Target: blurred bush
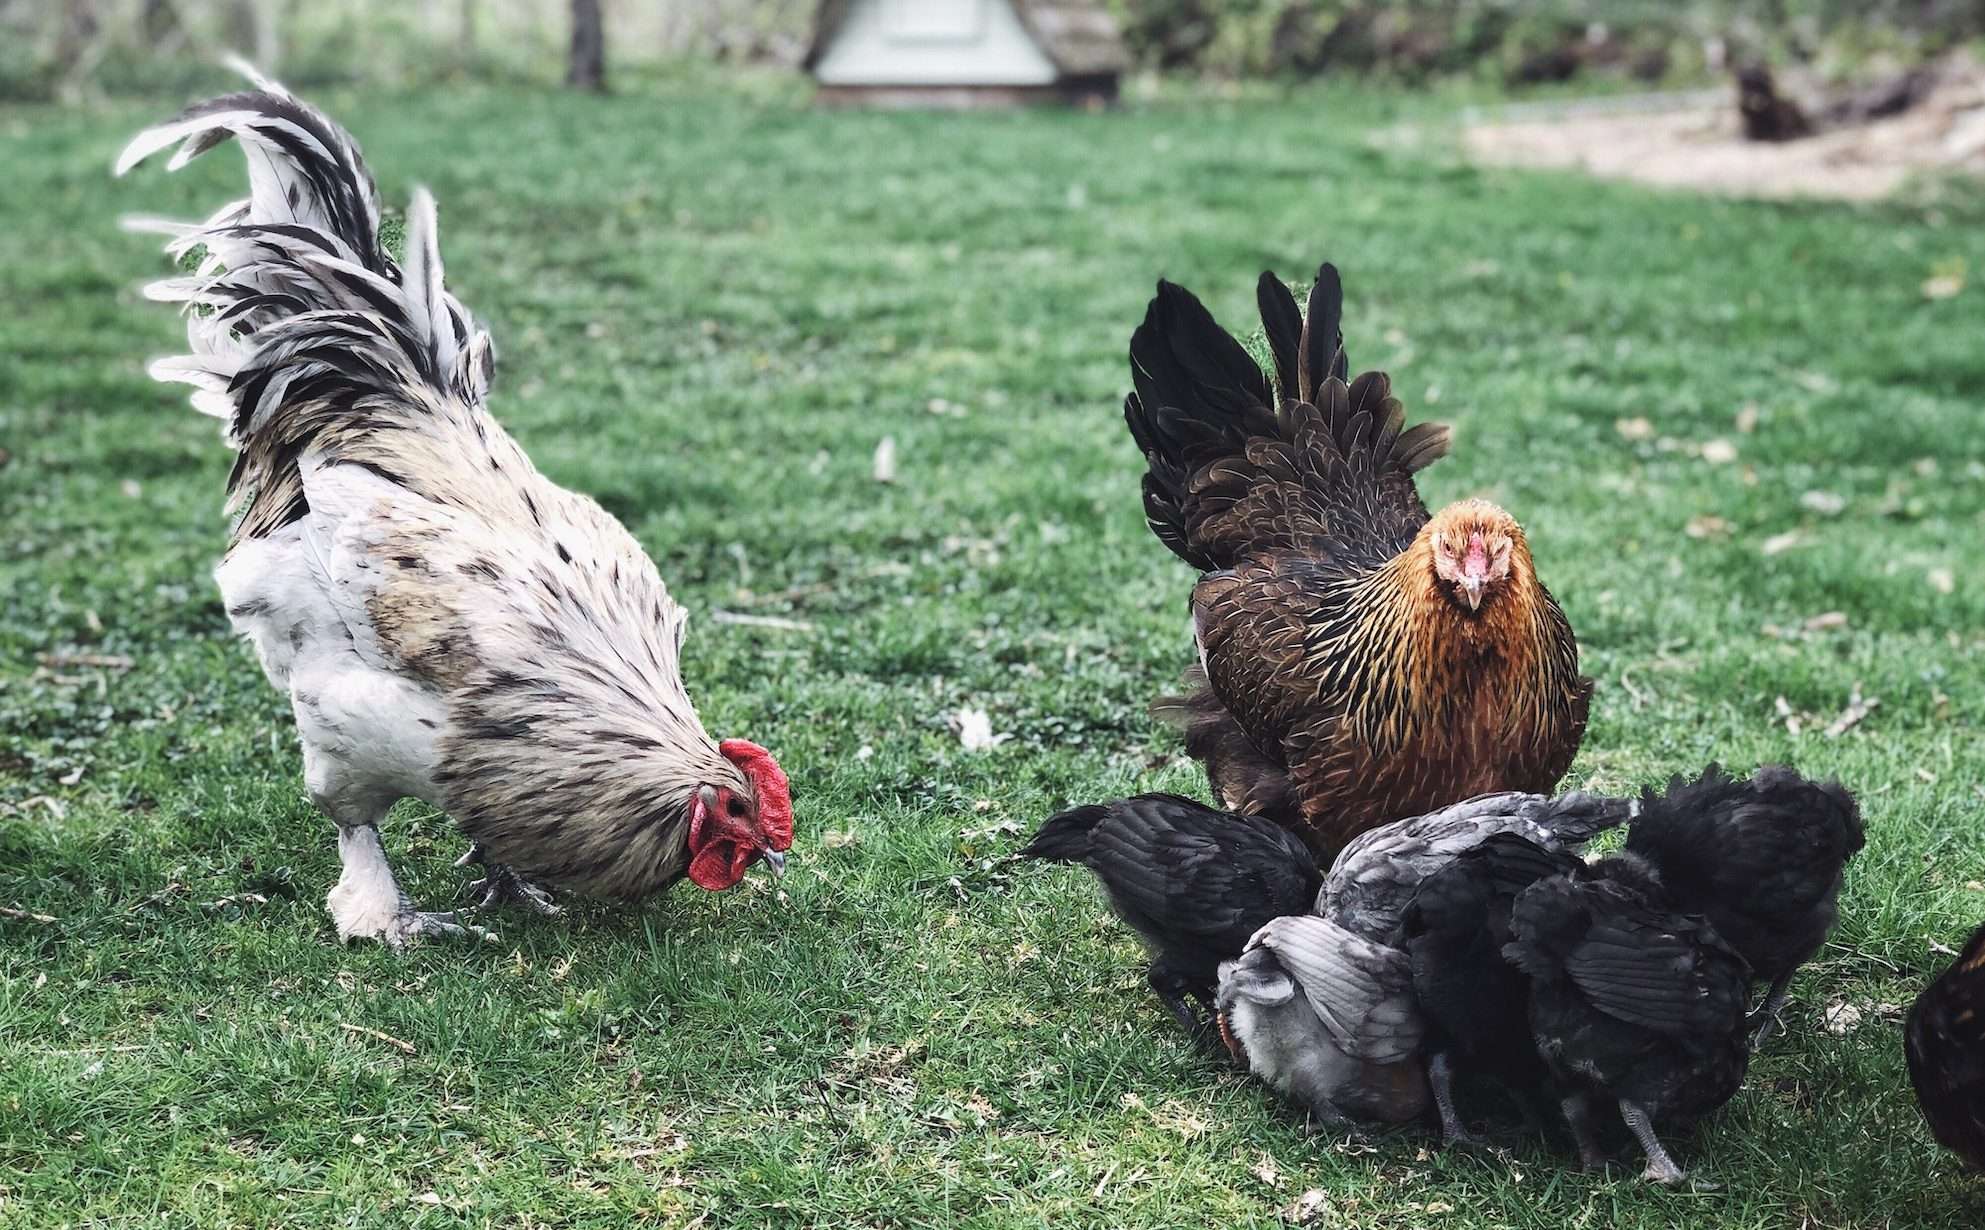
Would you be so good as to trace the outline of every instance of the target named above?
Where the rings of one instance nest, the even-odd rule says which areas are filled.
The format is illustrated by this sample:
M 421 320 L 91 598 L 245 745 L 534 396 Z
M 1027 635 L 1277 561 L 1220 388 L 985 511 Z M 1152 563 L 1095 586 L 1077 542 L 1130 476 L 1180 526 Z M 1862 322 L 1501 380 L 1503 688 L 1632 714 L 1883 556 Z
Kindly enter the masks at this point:
M 556 83 L 563 75 L 569 34 L 570 0 L 0 0 L 0 99 L 72 98 L 90 94 L 182 92 L 213 84 L 213 63 L 223 51 L 236 51 L 300 87 L 332 80 L 404 85 L 467 77 Z M 689 61 L 798 63 L 811 33 L 814 0 L 603 0 L 610 67 L 635 70 Z
M 1848 63 L 1875 52 L 1915 57 L 1985 33 L 1985 4 L 1977 0 L 1111 0 L 1138 62 L 1151 69 L 1237 79 L 1343 73 L 1416 82 L 1439 76 L 1468 75 L 1519 86 L 1597 74 L 1651 80 L 1694 77 L 1729 54 Z M 0 0 L 0 99 L 72 98 L 95 93 L 186 92 L 212 82 L 212 63 L 220 50 L 237 50 L 303 87 L 332 79 L 398 85 L 468 76 L 554 82 L 562 76 L 570 0 Z M 798 64 L 810 35 L 817 0 L 604 0 L 610 77 L 683 62 Z
M 1733 57 L 1851 62 L 1878 53 L 1920 57 L 1985 33 L 1985 4 L 1974 0 L 1112 0 L 1138 61 L 1155 68 L 1236 78 L 1344 73 L 1418 81 L 1437 76 L 1468 74 L 1519 86 L 1561 81 L 1594 72 L 1651 81 L 1713 69 Z

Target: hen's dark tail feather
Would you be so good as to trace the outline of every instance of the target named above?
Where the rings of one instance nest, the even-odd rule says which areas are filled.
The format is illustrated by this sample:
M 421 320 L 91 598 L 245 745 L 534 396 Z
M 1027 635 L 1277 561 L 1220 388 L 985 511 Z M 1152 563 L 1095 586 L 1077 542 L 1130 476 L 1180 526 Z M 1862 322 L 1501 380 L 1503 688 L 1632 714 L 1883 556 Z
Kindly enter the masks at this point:
M 1342 288 L 1337 269 L 1325 263 L 1310 293 L 1307 316 L 1298 311 L 1293 294 L 1271 273 L 1263 273 L 1256 296 L 1275 365 L 1276 392 L 1249 352 L 1220 326 L 1197 298 L 1180 286 L 1163 280 L 1130 344 L 1133 390 L 1125 402 L 1125 421 L 1148 465 L 1142 486 L 1146 516 L 1153 533 L 1176 554 L 1204 572 L 1232 565 L 1238 555 L 1225 524 L 1238 512 L 1253 525 L 1283 524 L 1286 534 L 1329 535 L 1329 509 L 1361 507 L 1363 490 L 1391 475 L 1404 480 L 1448 451 L 1448 429 L 1432 423 L 1408 427 L 1382 373 L 1366 373 L 1350 383 L 1341 330 Z M 1201 485 L 1194 478 L 1226 459 L 1232 460 L 1220 482 Z M 1285 447 L 1273 456 L 1249 454 L 1255 440 L 1271 440 Z M 1308 547 L 1306 542 L 1247 544 Z
M 1215 695 L 1203 668 L 1196 663 L 1185 671 L 1183 694 L 1161 696 L 1149 707 L 1152 715 L 1180 730 L 1187 755 L 1204 765 L 1216 801 L 1236 811 L 1266 817 L 1283 826 L 1305 835 L 1313 830 L 1303 821 L 1298 792 L 1285 764 L 1262 751 Z
M 157 360 L 150 369 L 156 379 L 192 384 L 194 408 L 227 421 L 228 440 L 242 452 L 229 488 L 234 502 L 254 492 L 239 534 L 255 535 L 302 515 L 304 504 L 297 463 L 325 431 L 352 431 L 361 418 L 415 419 L 438 398 L 478 404 L 486 393 L 492 362 L 489 341 L 444 287 L 432 197 L 416 190 L 408 213 L 404 266 L 380 245 L 378 193 L 354 140 L 332 121 L 244 63 L 234 63 L 256 88 L 193 105 L 174 120 L 137 135 L 121 154 L 114 169 L 120 176 L 152 155 L 176 144 L 169 171 L 232 138 L 242 147 L 248 164 L 250 193 L 198 223 L 130 218 L 127 228 L 170 235 L 166 251 L 176 260 L 198 259 L 189 273 L 147 286 L 148 298 L 185 305 L 191 355 Z

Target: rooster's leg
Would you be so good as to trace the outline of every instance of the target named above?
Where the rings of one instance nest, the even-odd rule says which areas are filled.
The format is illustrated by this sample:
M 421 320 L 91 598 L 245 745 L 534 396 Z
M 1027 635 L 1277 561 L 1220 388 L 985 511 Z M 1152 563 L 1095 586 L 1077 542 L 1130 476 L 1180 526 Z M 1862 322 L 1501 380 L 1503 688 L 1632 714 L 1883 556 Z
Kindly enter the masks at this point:
M 473 865 L 482 867 L 486 873 L 483 877 L 468 884 L 464 890 L 465 896 L 476 897 L 478 908 L 490 908 L 500 904 L 517 904 L 546 917 L 556 916 L 563 912 L 548 891 L 526 880 L 507 865 L 491 862 L 485 856 L 479 843 L 473 843 L 455 863 L 457 868 Z
M 1789 986 L 1792 974 L 1788 972 L 1774 981 L 1763 1005 L 1746 1023 L 1756 1027 L 1751 1042 L 1752 1051 L 1761 1049 L 1770 1036 L 1783 1025 L 1782 1012 L 1789 998 Z
M 1644 1179 L 1671 1186 L 1682 1182 L 1686 1175 L 1667 1153 L 1655 1133 L 1649 1116 L 1643 1108 L 1623 1099 L 1619 1104 L 1622 1117 L 1640 1144 L 1646 1156 L 1647 1166 L 1643 1174 Z
M 1467 1130 L 1454 1104 L 1452 1088 L 1453 1080 L 1452 1063 L 1449 1055 L 1443 1051 L 1433 1055 L 1428 1063 L 1427 1074 L 1441 1124 L 1444 1146 L 1480 1146 L 1487 1143 Z
M 350 825 L 339 823 L 339 848 L 343 869 L 340 879 L 326 900 L 341 939 L 374 938 L 397 950 L 420 937 L 436 937 L 495 940 L 494 933 L 461 923 L 455 914 L 416 911 L 401 891 L 387 861 L 376 823 Z

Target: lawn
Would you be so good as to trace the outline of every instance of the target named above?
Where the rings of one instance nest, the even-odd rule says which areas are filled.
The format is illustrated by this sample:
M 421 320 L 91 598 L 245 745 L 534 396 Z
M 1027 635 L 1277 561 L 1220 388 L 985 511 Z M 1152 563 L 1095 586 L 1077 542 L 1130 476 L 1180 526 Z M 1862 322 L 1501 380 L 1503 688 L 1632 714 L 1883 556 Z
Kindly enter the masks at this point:
M 208 573 L 223 544 L 226 455 L 211 424 L 142 372 L 180 327 L 135 289 L 163 267 L 151 240 L 117 231 L 120 213 L 204 214 L 243 182 L 237 155 L 109 180 L 122 139 L 180 101 L 0 113 L 0 908 L 0 1226 L 1175 1226 L 1271 1224 L 1312 1188 L 1323 1226 L 1977 1226 L 1985 1200 L 1930 1143 L 1905 1085 L 1898 1012 L 1985 910 L 1985 680 L 1983 292 L 1933 297 L 1985 266 L 1985 197 L 1949 190 L 1928 208 L 1742 205 L 1454 163 L 1442 146 L 1370 139 L 1431 103 L 1338 91 L 1244 100 L 1178 96 L 1106 113 L 821 114 L 790 91 L 675 85 L 606 100 L 520 91 L 314 95 L 358 135 L 390 202 L 421 180 L 437 191 L 452 288 L 493 326 L 500 354 L 495 409 L 548 474 L 605 502 L 649 549 L 694 617 L 685 670 L 708 727 L 772 746 L 793 778 L 800 831 L 786 879 L 544 921 L 504 916 L 494 946 L 339 947 L 321 904 L 338 871 L 331 827 L 306 801 L 288 711 L 230 632 Z M 1791 1033 L 1758 1059 L 1745 1092 L 1676 1149 L 1704 1186 L 1650 1191 L 1633 1163 L 1588 1176 L 1536 1143 L 1500 1155 L 1312 1137 L 1260 1087 L 1195 1055 L 1144 987 L 1138 949 L 1082 874 L 1005 862 L 1026 831 L 1065 802 L 1205 784 L 1144 706 L 1187 665 L 1186 570 L 1141 525 L 1135 451 L 1120 421 L 1128 338 L 1160 273 L 1195 287 L 1226 322 L 1246 327 L 1262 267 L 1299 279 L 1326 255 L 1344 267 L 1351 360 L 1392 370 L 1411 413 L 1456 424 L 1456 452 L 1421 479 L 1430 503 L 1487 493 L 1519 515 L 1600 687 L 1572 783 L 1625 790 L 1707 762 L 1789 761 L 1858 789 L 1870 824 L 1833 942 L 1796 983 Z M 403 804 L 386 833 L 404 882 L 426 904 L 456 896 L 458 837 L 433 812 Z M 965 751 L 945 718 L 972 707 L 1008 740 Z M 895 483 L 875 482 L 871 457 L 886 435 L 899 456 Z M 1835 735 L 1855 692 L 1880 704 Z

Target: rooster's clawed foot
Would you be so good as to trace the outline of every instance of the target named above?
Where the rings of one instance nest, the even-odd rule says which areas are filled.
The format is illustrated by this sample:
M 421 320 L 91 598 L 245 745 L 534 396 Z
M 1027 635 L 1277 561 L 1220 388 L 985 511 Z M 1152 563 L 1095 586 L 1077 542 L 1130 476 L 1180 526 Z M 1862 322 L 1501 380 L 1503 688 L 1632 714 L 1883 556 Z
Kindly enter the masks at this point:
M 487 861 L 479 844 L 474 844 L 455 862 L 457 867 L 476 865 L 483 867 L 487 874 L 465 886 L 465 896 L 475 899 L 476 908 L 486 909 L 503 904 L 516 904 L 545 917 L 558 916 L 562 911 L 548 891 L 524 879 L 508 866 Z
M 442 938 L 458 940 L 473 940 L 494 943 L 500 938 L 494 931 L 462 922 L 454 912 L 423 912 L 410 910 L 394 916 L 378 938 L 395 951 L 404 949 L 410 942 L 424 938 Z

